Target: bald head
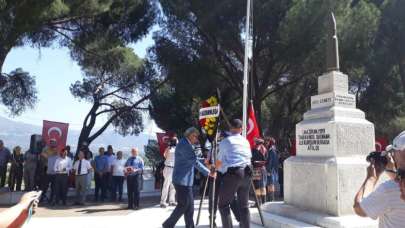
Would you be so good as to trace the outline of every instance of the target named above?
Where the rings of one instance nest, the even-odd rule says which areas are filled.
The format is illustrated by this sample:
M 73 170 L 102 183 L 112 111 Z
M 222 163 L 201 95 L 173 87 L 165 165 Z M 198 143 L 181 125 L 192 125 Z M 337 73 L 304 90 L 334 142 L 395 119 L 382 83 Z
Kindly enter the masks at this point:
M 139 152 L 138 148 L 132 148 L 131 151 L 131 155 L 135 157 L 138 156 Z

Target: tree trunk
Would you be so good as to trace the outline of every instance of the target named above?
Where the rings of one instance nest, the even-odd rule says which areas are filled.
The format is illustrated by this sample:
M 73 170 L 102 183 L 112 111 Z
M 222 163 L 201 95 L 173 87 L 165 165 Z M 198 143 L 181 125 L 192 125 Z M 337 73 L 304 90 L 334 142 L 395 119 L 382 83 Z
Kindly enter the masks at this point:
M 10 50 L 4 47 L 0 47 L 0 73 L 2 73 L 3 66 L 6 58 L 9 51 Z
M 96 113 L 99 107 L 100 107 L 99 102 L 95 102 L 86 117 L 83 123 L 83 126 L 80 133 L 77 145 L 76 152 L 76 156 L 77 156 L 81 147 L 83 146 L 84 142 L 85 142 L 90 146 L 91 141 L 89 140 L 91 132 L 95 125 L 96 121 Z

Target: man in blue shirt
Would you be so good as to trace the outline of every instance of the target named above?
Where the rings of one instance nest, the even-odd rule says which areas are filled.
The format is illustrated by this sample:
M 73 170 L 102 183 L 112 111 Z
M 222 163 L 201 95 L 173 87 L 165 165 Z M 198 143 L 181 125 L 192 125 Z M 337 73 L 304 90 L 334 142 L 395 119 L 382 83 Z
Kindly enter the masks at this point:
M 216 174 L 210 174 L 210 171 L 199 161 L 195 151 L 195 147 L 198 143 L 199 132 L 196 128 L 192 127 L 185 131 L 184 136 L 177 145 L 175 152 L 175 160 L 172 181 L 175 187 L 178 204 L 168 219 L 163 224 L 163 228 L 173 228 L 182 215 L 184 216 L 186 228 L 193 228 L 194 226 L 193 216 L 194 210 L 193 181 L 194 179 L 194 168 L 197 168 L 203 175 L 208 176 L 209 174 L 214 178 Z
M 100 190 L 101 190 L 101 201 L 104 201 L 106 196 L 106 184 L 104 180 L 104 175 L 107 171 L 108 167 L 108 160 L 106 156 L 104 155 L 105 149 L 101 146 L 99 149 L 99 155 L 97 155 L 94 159 L 94 165 L 93 163 L 94 169 L 95 190 L 95 201 L 98 201 L 99 198 L 98 198 Z
M 144 163 L 143 159 L 139 156 L 138 157 L 138 152 L 139 152 L 137 148 L 133 148 L 131 151 L 131 156 L 127 161 L 125 165 L 125 174 L 127 177 L 127 183 L 128 205 L 128 209 L 133 209 L 138 210 L 139 208 L 139 204 L 140 192 L 142 185 L 142 175 L 144 168 Z
M 0 140 L 0 177 L 1 181 L 0 183 L 0 187 L 4 187 L 5 186 L 7 167 L 7 165 L 10 160 L 11 154 L 10 150 L 4 146 L 4 144 L 2 140 Z
M 216 166 L 219 172 L 223 174 L 219 192 L 219 199 L 218 206 L 221 216 L 223 228 L 229 228 L 233 227 L 230 212 L 230 205 L 234 199 L 236 192 L 237 194 L 237 201 L 239 204 L 239 210 L 240 228 L 246 228 L 250 227 L 250 217 L 248 200 L 249 198 L 249 192 L 252 175 L 252 171 L 250 166 L 251 162 L 251 150 L 249 142 L 241 135 L 242 129 L 242 121 L 238 119 L 233 119 L 230 128 L 231 135 L 220 142 L 218 158 Z

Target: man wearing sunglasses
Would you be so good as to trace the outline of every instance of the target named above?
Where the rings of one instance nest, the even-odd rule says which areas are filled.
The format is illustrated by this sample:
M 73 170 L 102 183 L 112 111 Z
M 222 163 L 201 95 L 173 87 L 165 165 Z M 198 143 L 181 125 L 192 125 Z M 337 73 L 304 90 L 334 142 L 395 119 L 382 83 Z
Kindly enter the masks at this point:
M 369 217 L 373 219 L 379 219 L 379 228 L 390 228 L 403 227 L 405 223 L 405 173 L 405 130 L 394 139 L 391 151 L 394 163 L 390 168 L 383 167 L 377 163 L 372 161 L 370 165 L 367 169 L 367 177 L 360 189 L 356 195 L 354 205 L 354 210 L 356 214 L 362 217 Z M 377 183 L 380 176 L 385 170 L 388 171 L 387 173 L 390 179 L 380 185 L 375 189 Z M 396 173 L 396 176 L 391 174 Z

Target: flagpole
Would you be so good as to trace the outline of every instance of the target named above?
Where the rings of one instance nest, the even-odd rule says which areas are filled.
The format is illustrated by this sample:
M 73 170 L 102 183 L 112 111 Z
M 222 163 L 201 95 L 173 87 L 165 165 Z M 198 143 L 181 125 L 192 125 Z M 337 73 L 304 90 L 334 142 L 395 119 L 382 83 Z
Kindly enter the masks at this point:
M 250 50 L 249 51 L 250 42 L 250 30 L 251 4 L 251 0 L 247 0 L 247 11 L 246 22 L 245 43 L 244 63 L 244 67 L 243 88 L 243 129 L 242 134 L 245 138 L 247 135 L 247 116 L 248 96 L 248 81 L 249 65 L 248 67 L 249 61 Z

